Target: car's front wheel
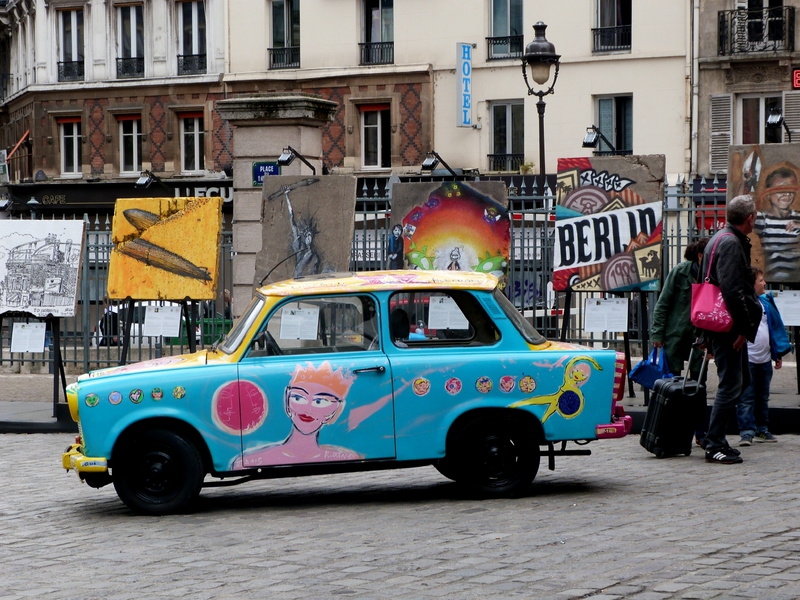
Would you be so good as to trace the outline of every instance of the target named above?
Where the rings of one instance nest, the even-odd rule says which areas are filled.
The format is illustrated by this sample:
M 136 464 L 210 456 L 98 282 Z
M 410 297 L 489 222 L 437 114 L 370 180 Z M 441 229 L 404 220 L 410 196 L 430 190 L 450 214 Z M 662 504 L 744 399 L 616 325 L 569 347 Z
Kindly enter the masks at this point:
M 194 444 L 176 432 L 162 429 L 153 429 L 134 436 L 115 454 L 112 472 L 114 486 L 121 500 L 130 508 L 138 513 L 152 515 L 170 514 L 185 510 L 194 502 L 200 493 L 205 473 L 201 455 Z
M 501 417 L 474 419 L 464 427 L 458 436 L 453 448 L 458 466 L 454 479 L 487 496 L 505 496 L 521 492 L 530 485 L 538 471 L 540 459 L 540 450 L 534 434 L 513 420 Z

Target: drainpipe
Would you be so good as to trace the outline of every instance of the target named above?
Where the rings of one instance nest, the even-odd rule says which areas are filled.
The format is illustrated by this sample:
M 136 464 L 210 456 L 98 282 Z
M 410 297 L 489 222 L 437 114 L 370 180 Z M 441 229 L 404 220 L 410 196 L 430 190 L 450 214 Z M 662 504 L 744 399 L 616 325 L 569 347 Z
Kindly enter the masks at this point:
M 691 33 L 691 118 L 690 129 L 691 133 L 690 150 L 690 177 L 698 174 L 698 141 L 699 119 L 699 71 L 699 22 L 700 0 L 692 0 Z

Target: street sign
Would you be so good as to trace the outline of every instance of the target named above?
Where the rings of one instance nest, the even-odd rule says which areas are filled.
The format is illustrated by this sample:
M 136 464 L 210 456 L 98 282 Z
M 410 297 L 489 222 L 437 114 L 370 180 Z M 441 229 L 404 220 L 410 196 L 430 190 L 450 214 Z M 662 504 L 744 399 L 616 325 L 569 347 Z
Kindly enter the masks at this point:
M 252 162 L 252 186 L 263 186 L 263 180 L 265 176 L 280 175 L 281 173 L 281 166 L 276 162 Z

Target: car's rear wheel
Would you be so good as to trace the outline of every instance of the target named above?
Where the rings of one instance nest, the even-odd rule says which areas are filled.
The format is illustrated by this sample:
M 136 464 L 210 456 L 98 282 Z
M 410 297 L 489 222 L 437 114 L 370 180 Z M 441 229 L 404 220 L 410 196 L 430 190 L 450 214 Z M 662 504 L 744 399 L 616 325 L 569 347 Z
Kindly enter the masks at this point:
M 529 486 L 538 472 L 540 457 L 539 445 L 532 432 L 528 431 L 517 422 L 501 417 L 474 419 L 464 427 L 456 439 L 453 449 L 458 468 L 452 475 L 455 480 L 486 496 L 504 496 L 519 493 Z
M 161 515 L 183 511 L 193 503 L 200 493 L 205 473 L 201 455 L 194 444 L 176 432 L 162 429 L 152 429 L 132 437 L 127 442 L 114 456 L 113 482 L 120 499 L 130 508 L 140 514 Z

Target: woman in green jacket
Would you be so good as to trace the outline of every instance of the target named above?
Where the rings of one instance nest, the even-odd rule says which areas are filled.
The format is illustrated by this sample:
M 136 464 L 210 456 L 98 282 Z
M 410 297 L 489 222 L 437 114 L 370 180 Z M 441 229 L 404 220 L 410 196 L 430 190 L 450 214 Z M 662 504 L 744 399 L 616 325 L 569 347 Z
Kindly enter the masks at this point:
M 680 375 L 684 367 L 684 361 L 689 359 L 692 344 L 695 340 L 695 329 L 691 322 L 690 314 L 692 295 L 692 284 L 700 281 L 701 277 L 699 272 L 704 250 L 708 242 L 708 238 L 702 238 L 687 246 L 684 255 L 685 261 L 674 267 L 665 280 L 654 310 L 651 334 L 653 346 L 658 348 L 664 347 L 668 367 L 675 376 Z M 705 435 L 705 417 L 706 407 L 705 396 L 698 395 L 698 399 L 703 401 L 695 407 L 696 441 L 701 446 Z M 697 351 L 689 367 L 690 378 L 697 380 L 702 364 L 702 355 Z

